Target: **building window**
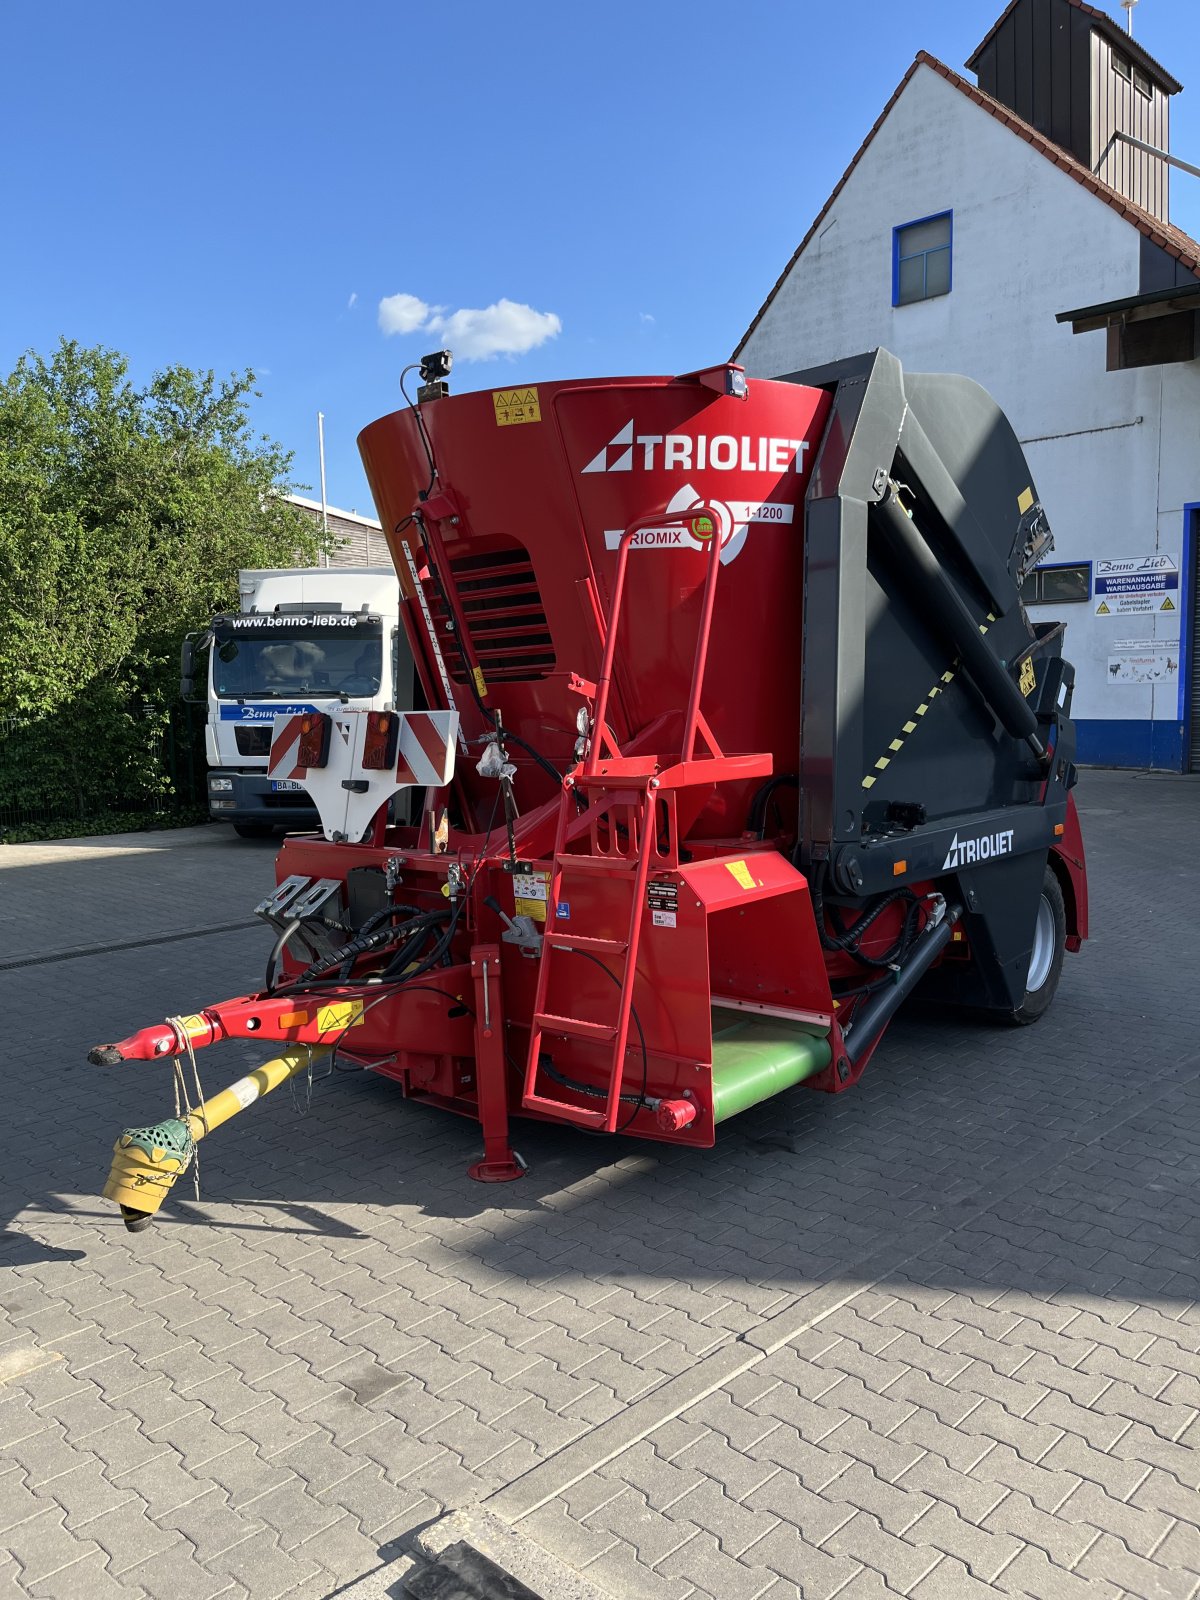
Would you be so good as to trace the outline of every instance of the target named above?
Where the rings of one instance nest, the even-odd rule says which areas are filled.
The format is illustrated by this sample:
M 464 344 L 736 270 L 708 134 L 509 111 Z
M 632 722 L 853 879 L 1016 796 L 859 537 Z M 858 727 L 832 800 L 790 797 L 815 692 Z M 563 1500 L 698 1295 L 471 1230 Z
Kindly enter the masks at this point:
M 1128 57 L 1114 47 L 1111 47 L 1110 51 L 1112 67 L 1115 73 L 1128 81 L 1132 78 L 1132 64 Z
M 1038 567 L 1025 578 L 1021 590 L 1021 599 L 1026 605 L 1047 604 L 1057 605 L 1087 602 L 1091 597 L 1092 566 L 1090 562 L 1074 564 L 1060 564 Z
M 1148 75 L 1134 67 L 1132 75 L 1133 86 L 1140 94 L 1147 98 L 1151 98 L 1151 82 Z
M 893 228 L 893 306 L 899 306 L 947 294 L 951 290 L 952 213 L 949 211 Z

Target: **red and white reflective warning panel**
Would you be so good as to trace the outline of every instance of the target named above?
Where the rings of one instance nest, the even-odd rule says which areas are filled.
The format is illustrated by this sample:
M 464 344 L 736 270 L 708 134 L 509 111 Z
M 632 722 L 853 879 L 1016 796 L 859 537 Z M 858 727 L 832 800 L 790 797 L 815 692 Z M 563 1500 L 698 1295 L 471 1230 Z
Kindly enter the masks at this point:
M 396 773 L 396 780 L 399 785 L 415 785 L 441 787 L 449 782 L 454 769 L 458 717 L 454 712 L 413 712 L 402 714 Z
M 340 707 L 331 713 L 286 714 L 275 718 L 267 769 L 272 778 L 301 781 L 319 812 L 325 837 L 332 841 L 362 842 L 377 812 L 401 789 L 414 786 L 440 788 L 451 782 L 454 772 L 459 720 L 457 712 L 402 712 L 385 714 L 398 723 L 398 730 L 384 722 L 384 714 Z M 394 765 L 380 762 L 381 749 L 389 749 L 394 735 L 396 754 Z
M 314 711 L 275 717 L 268 763 L 268 773 L 272 778 L 294 780 L 303 779 L 312 768 L 324 766 L 328 760 L 332 731 L 332 718 L 329 714 Z

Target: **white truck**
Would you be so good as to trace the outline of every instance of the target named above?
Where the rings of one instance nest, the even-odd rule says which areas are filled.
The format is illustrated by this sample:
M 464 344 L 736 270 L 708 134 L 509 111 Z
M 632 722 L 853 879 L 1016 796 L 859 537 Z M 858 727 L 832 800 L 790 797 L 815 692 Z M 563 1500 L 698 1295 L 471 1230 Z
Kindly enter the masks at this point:
M 240 611 L 217 615 L 203 633 L 186 638 L 181 656 L 181 693 L 186 700 L 207 702 L 206 748 L 208 806 L 214 820 L 228 821 L 243 838 L 266 837 L 278 829 L 319 828 L 318 812 L 300 782 L 268 776 L 268 758 L 275 716 L 347 706 L 363 710 L 413 707 L 413 662 L 399 619 L 399 586 L 392 567 L 245 570 L 239 574 Z

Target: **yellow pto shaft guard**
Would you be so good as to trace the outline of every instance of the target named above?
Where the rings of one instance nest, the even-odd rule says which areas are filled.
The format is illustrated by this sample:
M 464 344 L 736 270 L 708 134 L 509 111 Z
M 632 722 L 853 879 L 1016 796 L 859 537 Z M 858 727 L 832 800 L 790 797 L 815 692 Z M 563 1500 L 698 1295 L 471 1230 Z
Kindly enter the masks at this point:
M 118 1204 L 127 1228 L 136 1232 L 147 1226 L 180 1175 L 188 1169 L 200 1139 L 330 1053 L 328 1048 L 300 1045 L 291 1048 L 203 1102 L 184 1117 L 168 1119 L 157 1125 L 124 1130 L 114 1145 L 112 1167 L 102 1195 Z

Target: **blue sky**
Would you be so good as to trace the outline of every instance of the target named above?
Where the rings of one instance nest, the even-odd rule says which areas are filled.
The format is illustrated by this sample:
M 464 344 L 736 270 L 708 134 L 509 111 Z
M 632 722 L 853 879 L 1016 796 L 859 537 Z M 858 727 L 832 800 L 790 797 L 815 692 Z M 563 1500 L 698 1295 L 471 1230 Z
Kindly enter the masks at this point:
M 8 239 L 0 272 L 0 362 L 7 371 L 25 348 L 48 350 L 61 334 L 125 351 L 139 382 L 167 363 L 259 372 L 258 426 L 296 452 L 295 479 L 317 490 L 316 411 L 325 411 L 329 501 L 371 512 L 354 440 L 362 425 L 399 404 L 399 369 L 444 339 L 459 346 L 457 389 L 577 375 L 682 371 L 726 357 L 919 47 L 959 68 L 1002 8 L 1003 0 L 762 0 L 518 1 L 504 6 L 472 0 L 352 0 L 341 8 L 302 0 L 210 0 L 203 5 L 10 1 L 5 8 L 7 158 L 0 179 Z M 1194 27 L 1196 0 L 1141 0 L 1136 37 L 1187 85 L 1172 107 L 1173 150 L 1200 165 L 1200 39 Z M 1173 176 L 1173 221 L 1200 237 L 1200 180 Z M 495 338 L 543 342 L 516 356 L 464 361 Z

